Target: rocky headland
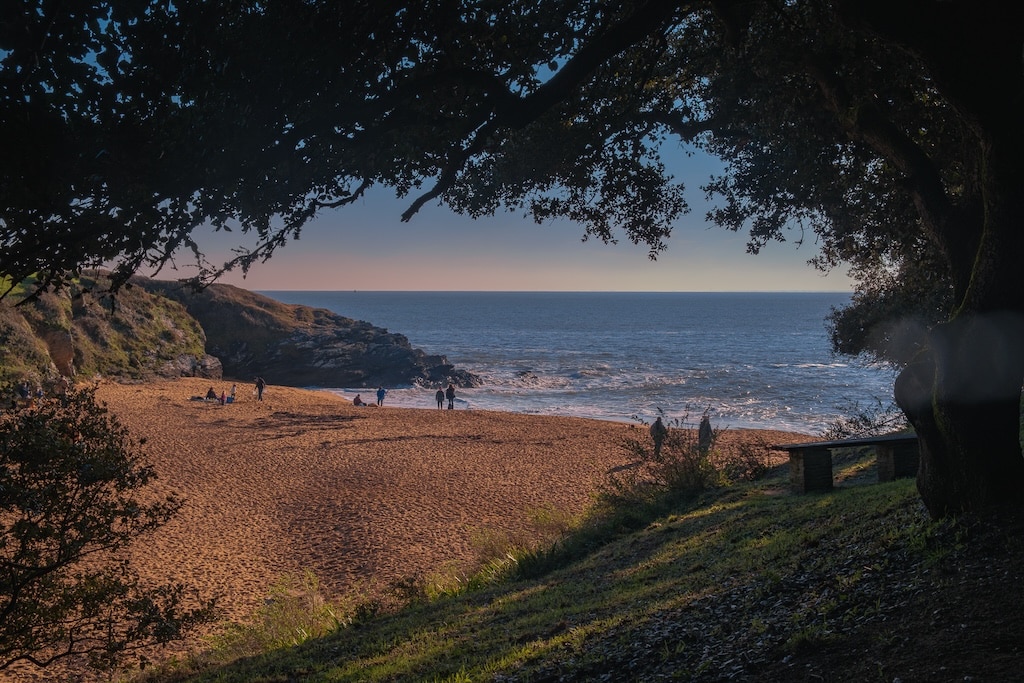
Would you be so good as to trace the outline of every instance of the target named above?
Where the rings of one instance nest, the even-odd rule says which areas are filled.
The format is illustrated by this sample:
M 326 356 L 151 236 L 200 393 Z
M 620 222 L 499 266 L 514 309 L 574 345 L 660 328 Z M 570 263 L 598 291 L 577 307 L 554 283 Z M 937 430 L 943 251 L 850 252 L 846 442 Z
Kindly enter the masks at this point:
M 217 283 L 198 293 L 178 282 L 135 277 L 114 296 L 105 291 L 107 282 L 101 273 L 85 274 L 67 289 L 18 304 L 17 296 L 0 301 L 0 382 L 25 381 L 41 385 L 63 377 L 85 379 L 100 376 L 123 382 L 179 377 L 232 378 L 248 381 L 259 375 L 271 384 L 301 387 L 439 386 L 450 382 L 461 387 L 479 385 L 479 377 L 453 366 L 443 355 L 430 355 L 413 347 L 405 336 L 322 309 L 282 303 L 238 287 Z

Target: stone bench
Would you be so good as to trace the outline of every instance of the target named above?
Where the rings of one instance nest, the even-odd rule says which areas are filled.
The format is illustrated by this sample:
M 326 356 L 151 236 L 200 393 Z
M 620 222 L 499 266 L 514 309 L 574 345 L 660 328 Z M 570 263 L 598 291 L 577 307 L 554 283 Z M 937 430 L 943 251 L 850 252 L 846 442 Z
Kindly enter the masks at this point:
M 873 437 L 779 445 L 773 446 L 774 450 L 788 451 L 789 456 L 790 478 L 792 487 L 798 492 L 827 491 L 833 489 L 832 452 L 836 449 L 866 447 L 873 448 L 876 454 L 878 477 L 879 482 L 893 481 L 898 478 L 917 476 L 919 449 L 916 434 L 897 433 Z

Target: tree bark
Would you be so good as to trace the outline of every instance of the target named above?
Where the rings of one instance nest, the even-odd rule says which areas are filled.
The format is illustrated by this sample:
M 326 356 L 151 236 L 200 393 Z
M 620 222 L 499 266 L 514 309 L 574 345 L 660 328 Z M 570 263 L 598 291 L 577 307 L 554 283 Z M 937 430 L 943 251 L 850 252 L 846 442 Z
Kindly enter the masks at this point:
M 1001 505 L 1024 505 L 1024 459 L 1021 447 L 1021 389 L 1024 373 L 1021 351 L 1024 346 L 1024 317 L 1016 312 L 1002 311 L 990 314 L 960 314 L 952 321 L 936 327 L 930 334 L 930 349 L 921 359 L 900 373 L 895 385 L 895 399 L 918 433 L 921 458 L 916 485 L 929 512 L 934 518 Z

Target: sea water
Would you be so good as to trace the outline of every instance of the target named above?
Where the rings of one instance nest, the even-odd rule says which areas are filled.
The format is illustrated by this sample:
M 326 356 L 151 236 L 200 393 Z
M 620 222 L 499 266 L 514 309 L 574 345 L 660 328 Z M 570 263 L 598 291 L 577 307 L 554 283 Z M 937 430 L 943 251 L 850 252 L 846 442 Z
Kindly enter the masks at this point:
M 481 387 L 458 389 L 455 409 L 482 409 L 627 421 L 650 420 L 659 413 L 693 424 L 706 410 L 716 427 L 783 429 L 815 434 L 843 415 L 891 401 L 893 372 L 832 355 L 824 321 L 831 309 L 849 303 L 848 293 L 724 293 L 474 292 L 270 291 L 261 293 L 283 302 L 319 307 L 405 335 L 413 346 L 431 354 L 444 355 L 458 367 L 481 376 Z M 385 405 L 435 408 L 434 388 L 390 387 Z M 376 387 L 317 387 L 350 397 L 357 393 L 373 398 Z

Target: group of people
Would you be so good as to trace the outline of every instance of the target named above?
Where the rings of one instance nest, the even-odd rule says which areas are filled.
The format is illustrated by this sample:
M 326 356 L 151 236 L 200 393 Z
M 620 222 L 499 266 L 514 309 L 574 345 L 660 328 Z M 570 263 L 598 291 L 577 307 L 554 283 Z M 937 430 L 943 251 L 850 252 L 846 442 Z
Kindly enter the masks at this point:
M 705 454 L 710 450 L 714 440 L 714 433 L 711 425 L 709 415 L 703 415 L 698 428 L 698 449 L 700 453 Z M 660 457 L 663 445 L 669 433 L 669 429 L 664 423 L 661 416 L 658 416 L 649 428 L 650 433 L 654 446 L 654 455 L 656 458 Z
M 383 406 L 384 399 L 387 393 L 387 391 L 382 387 L 378 387 L 376 394 L 376 406 Z M 360 394 L 357 394 L 353 400 L 353 405 L 358 406 L 365 406 L 372 405 L 363 401 Z
M 445 401 L 446 399 L 448 403 L 448 409 L 454 409 L 455 387 L 450 383 L 447 388 L 448 389 L 443 390 L 439 388 L 435 395 L 438 409 L 443 409 Z
M 203 399 L 217 401 L 222 405 L 229 403 L 235 403 L 237 387 L 233 382 L 230 389 L 230 394 L 222 390 L 219 397 L 213 386 L 210 386 Z
M 35 407 L 37 403 L 48 396 L 64 399 L 73 386 L 72 382 L 68 377 L 59 376 L 55 379 L 44 379 L 46 386 L 41 382 L 35 382 L 34 386 L 27 380 L 21 380 L 14 388 L 13 392 L 10 396 L 9 406 L 3 406 L 15 411 L 21 408 L 30 408 Z
M 435 395 L 437 403 L 438 409 L 443 409 L 446 401 L 448 409 L 454 409 L 455 389 L 454 385 L 450 383 L 446 389 L 439 388 Z M 384 401 L 387 391 L 382 387 L 378 387 L 376 394 L 376 406 L 383 406 Z M 356 394 L 353 400 L 353 405 L 358 406 L 367 406 L 371 405 L 362 399 L 361 394 Z
M 30 407 L 34 406 L 36 400 L 44 397 L 45 393 L 41 385 L 37 385 L 34 392 L 27 381 L 23 379 L 15 388 L 14 395 L 11 399 L 10 408 L 13 411 L 23 407 Z

